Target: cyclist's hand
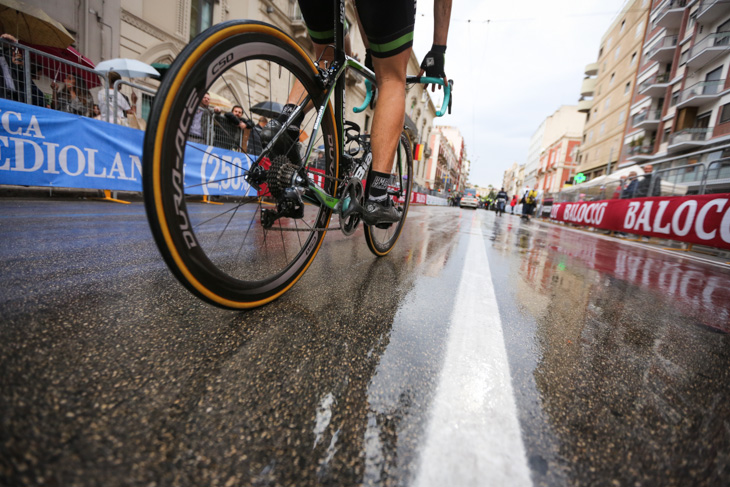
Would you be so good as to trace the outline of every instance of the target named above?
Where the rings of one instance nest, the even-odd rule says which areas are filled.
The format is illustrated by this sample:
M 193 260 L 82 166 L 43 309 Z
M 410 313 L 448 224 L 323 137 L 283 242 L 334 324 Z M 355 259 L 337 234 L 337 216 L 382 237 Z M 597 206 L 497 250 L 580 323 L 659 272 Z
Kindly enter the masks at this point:
M 443 78 L 445 85 L 448 81 L 444 71 L 446 46 L 442 45 L 432 45 L 432 47 L 423 60 L 420 66 L 421 69 L 418 76 L 421 77 L 425 73 L 427 77 Z M 432 86 L 432 91 L 434 91 L 436 87 Z

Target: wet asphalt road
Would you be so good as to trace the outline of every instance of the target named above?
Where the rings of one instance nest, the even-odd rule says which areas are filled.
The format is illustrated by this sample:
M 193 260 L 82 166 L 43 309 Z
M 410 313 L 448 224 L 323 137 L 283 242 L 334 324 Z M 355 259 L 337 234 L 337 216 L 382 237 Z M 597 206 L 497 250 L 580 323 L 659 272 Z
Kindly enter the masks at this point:
M 483 308 L 484 314 L 499 315 L 526 462 L 533 485 L 726 485 L 730 474 L 730 269 L 563 227 L 480 211 L 447 208 L 412 208 L 405 235 L 388 258 L 374 259 L 359 232 L 349 238 L 330 231 L 317 259 L 299 283 L 281 299 L 261 309 L 238 313 L 213 308 L 193 298 L 170 276 L 154 246 L 140 203 L 117 205 L 91 201 L 3 200 L 0 208 L 0 485 L 96 486 L 411 485 L 419 478 L 420 460 L 447 351 L 451 327 L 463 317 L 455 307 L 476 236 L 483 243 L 492 279 L 484 278 L 484 293 L 493 289 L 499 309 Z

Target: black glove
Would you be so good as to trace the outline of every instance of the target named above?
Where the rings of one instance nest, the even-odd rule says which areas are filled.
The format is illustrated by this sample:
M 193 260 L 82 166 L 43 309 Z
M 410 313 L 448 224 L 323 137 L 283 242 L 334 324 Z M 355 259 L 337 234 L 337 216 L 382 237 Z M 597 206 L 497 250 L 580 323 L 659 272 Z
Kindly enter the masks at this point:
M 445 56 L 446 46 L 440 45 L 432 45 L 432 47 L 421 63 L 420 68 L 425 71 L 426 77 L 445 78 L 444 66 L 445 64 Z

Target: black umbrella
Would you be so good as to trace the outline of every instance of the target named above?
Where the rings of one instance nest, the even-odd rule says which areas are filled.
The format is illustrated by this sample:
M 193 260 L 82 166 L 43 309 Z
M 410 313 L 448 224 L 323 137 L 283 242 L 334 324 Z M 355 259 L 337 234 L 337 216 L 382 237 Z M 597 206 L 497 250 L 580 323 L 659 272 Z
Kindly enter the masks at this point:
M 283 107 L 280 103 L 269 101 L 265 101 L 256 104 L 251 107 L 250 111 L 255 114 L 261 115 L 270 118 L 277 118 L 281 114 Z

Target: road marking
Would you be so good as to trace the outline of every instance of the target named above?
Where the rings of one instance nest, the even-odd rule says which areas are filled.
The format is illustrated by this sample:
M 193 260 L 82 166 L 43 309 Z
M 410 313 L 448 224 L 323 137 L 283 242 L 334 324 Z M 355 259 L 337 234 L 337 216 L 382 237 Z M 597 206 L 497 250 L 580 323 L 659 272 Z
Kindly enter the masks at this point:
M 518 419 L 500 318 L 484 244 L 485 236 L 480 230 L 481 219 L 475 213 L 469 235 L 465 263 L 452 316 L 445 360 L 433 404 L 420 464 L 415 483 L 419 487 L 454 485 L 463 486 L 532 486 Z

